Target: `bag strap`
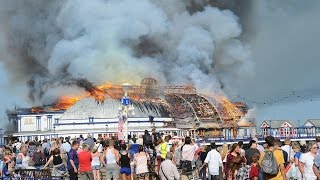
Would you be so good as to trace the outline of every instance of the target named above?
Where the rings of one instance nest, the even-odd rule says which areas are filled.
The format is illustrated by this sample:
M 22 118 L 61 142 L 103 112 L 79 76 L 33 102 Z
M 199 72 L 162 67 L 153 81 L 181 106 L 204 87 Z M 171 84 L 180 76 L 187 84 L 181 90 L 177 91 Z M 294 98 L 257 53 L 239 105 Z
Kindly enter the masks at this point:
M 292 149 L 290 145 L 289 146 L 289 152 L 287 161 L 290 163 L 291 157 L 291 151 Z
M 168 179 L 164 172 L 163 171 L 162 166 L 160 166 L 161 171 L 164 176 L 166 179 L 167 180 L 168 180 Z

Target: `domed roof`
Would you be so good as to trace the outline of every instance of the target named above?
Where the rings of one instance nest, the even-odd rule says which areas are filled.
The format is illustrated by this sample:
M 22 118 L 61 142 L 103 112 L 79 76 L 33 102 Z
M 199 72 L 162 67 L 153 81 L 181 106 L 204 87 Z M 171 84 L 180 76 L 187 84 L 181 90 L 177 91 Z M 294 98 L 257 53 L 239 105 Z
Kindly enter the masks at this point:
M 157 80 L 151 77 L 146 77 L 148 78 L 144 78 L 141 82 L 141 85 L 157 85 Z
M 65 112 L 60 119 L 85 119 L 89 117 L 100 118 L 115 118 L 119 117 L 119 113 L 118 109 L 121 104 L 120 100 L 112 99 L 107 99 L 102 103 L 98 104 L 93 98 L 85 98 L 79 101 Z M 160 117 L 170 117 L 169 109 L 165 103 L 160 101 L 136 101 L 132 100 L 132 105 L 133 103 L 135 115 L 130 116 L 133 117 L 146 117 L 153 116 L 157 118 Z

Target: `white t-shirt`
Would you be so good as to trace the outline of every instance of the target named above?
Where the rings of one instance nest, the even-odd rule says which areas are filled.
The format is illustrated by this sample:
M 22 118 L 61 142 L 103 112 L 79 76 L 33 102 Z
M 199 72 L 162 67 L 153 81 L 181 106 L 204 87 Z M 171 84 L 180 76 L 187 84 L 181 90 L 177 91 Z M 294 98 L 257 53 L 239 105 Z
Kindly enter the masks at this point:
M 285 145 L 280 148 L 288 153 L 288 161 L 295 158 L 294 157 L 295 154 L 292 148 L 290 147 L 292 146 L 286 145 Z
M 207 163 L 208 163 L 209 173 L 212 175 L 219 175 L 219 167 L 222 163 L 221 155 L 220 154 L 216 149 L 212 149 L 214 150 L 209 151 L 204 162 Z
M 303 154 L 302 154 L 299 160 L 300 162 L 304 163 L 304 170 L 303 179 L 306 180 L 316 180 L 317 178 L 313 171 L 314 158 L 310 152 L 308 152 Z
M 66 152 L 68 153 L 71 149 L 71 145 L 67 142 L 65 142 L 64 144 L 63 142 L 61 149 Z
M 97 151 L 100 153 L 103 152 L 103 148 L 102 144 L 98 143 L 94 145 L 97 147 Z
M 21 143 L 20 142 L 16 142 L 14 145 L 18 151 L 19 149 L 20 151 L 21 145 Z
M 143 138 L 138 138 L 136 141 L 137 144 L 142 145 L 143 145 Z
M 194 156 L 195 152 L 197 149 L 198 148 L 194 145 L 187 144 L 183 146 L 182 149 L 182 160 L 187 160 L 192 161 L 194 160 Z

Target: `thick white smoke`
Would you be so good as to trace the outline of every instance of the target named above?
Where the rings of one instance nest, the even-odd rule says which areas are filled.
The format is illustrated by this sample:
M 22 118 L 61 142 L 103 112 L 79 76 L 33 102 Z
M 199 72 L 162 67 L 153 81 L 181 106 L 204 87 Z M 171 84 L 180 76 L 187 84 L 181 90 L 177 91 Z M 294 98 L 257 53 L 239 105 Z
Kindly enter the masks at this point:
M 5 66 L 13 81 L 27 82 L 31 90 L 31 97 L 35 104 L 47 103 L 51 96 L 59 96 L 66 83 L 60 83 L 71 79 L 84 78 L 96 84 L 108 81 L 114 83 L 130 82 L 138 84 L 142 78 L 150 75 L 158 79 L 161 83 L 178 84 L 193 84 L 200 90 L 222 93 L 222 89 L 230 89 L 242 79 L 248 77 L 254 69 L 249 48 L 238 39 L 242 31 L 237 17 L 232 11 L 219 9 L 211 6 L 205 6 L 203 10 L 190 13 L 187 7 L 188 5 L 190 10 L 190 1 L 122 0 L 92 0 L 45 1 L 31 0 L 27 2 L 23 1 L 2 1 L 0 9 L 1 25 L 0 30 L 4 35 L 4 51 L 1 55 L 0 60 Z

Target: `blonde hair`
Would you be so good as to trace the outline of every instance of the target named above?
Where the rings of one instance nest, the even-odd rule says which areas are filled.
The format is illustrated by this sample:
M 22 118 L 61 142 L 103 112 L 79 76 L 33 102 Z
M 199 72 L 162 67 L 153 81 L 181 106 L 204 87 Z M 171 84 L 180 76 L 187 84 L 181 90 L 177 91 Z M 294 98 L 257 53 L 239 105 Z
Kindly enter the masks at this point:
M 96 153 L 98 149 L 95 145 L 92 150 L 92 153 Z
M 315 141 L 309 141 L 308 145 L 308 149 L 306 150 L 310 151 L 311 150 L 313 145 L 317 144 L 317 142 Z
M 204 145 L 201 146 L 201 150 L 202 152 L 206 152 L 207 147 L 208 146 L 204 144 Z
M 299 149 L 300 151 L 300 145 L 299 144 L 295 144 L 291 147 L 294 149 Z
M 228 144 L 224 143 L 220 152 L 221 157 L 223 160 L 229 151 L 228 146 Z
M 285 146 L 286 145 L 290 145 L 291 144 L 291 140 L 289 138 L 285 138 L 284 141 Z

